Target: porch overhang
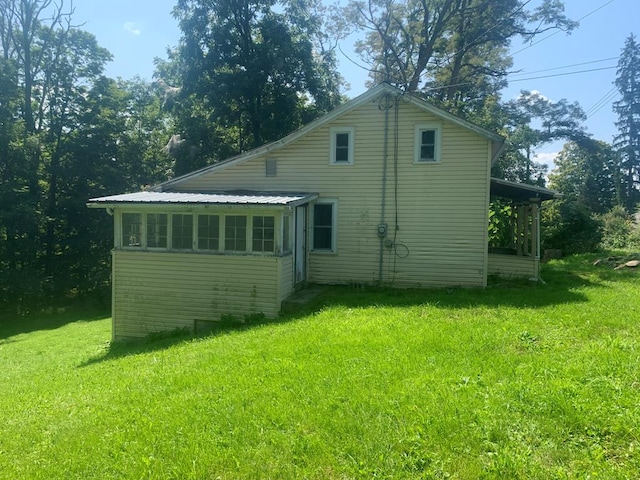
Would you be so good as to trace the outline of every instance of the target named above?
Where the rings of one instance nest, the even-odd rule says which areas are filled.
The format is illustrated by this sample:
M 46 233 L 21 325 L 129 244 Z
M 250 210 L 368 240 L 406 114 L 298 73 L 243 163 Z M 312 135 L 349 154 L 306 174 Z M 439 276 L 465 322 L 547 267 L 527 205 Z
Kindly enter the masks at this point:
M 561 198 L 561 194 L 555 191 L 538 186 L 514 182 L 496 178 L 491 178 L 490 190 L 491 196 L 496 196 L 513 200 L 514 201 L 527 203 L 544 201 Z
M 126 206 L 149 206 L 153 205 L 170 206 L 218 206 L 227 208 L 236 207 L 253 207 L 257 208 L 264 207 L 285 207 L 292 208 L 309 203 L 317 198 L 319 194 L 313 193 L 287 192 L 268 192 L 241 190 L 200 193 L 182 192 L 158 192 L 148 191 L 93 198 L 86 203 L 89 208 L 104 208 L 109 209 Z

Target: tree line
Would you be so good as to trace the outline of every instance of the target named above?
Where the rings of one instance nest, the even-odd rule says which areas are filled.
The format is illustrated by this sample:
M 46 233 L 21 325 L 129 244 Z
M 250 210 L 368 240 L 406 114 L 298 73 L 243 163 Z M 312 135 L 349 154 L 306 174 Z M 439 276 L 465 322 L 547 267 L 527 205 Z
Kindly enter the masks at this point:
M 104 66 L 112 57 L 89 32 L 74 24 L 74 5 L 61 0 L 0 0 L 0 306 L 22 311 L 89 294 L 108 299 L 109 255 L 113 239 L 112 223 L 84 207 L 87 198 L 135 190 L 193 170 L 282 137 L 344 102 L 345 79 L 339 74 L 336 53 L 338 40 L 359 31 L 356 52 L 370 73 L 370 85 L 385 81 L 507 137 L 509 146 L 491 173 L 501 178 L 545 185 L 547 171 L 533 159 L 536 149 L 548 141 L 567 140 L 548 183 L 564 193 L 564 199 L 546 213 L 549 227 L 548 245 L 571 251 L 597 247 L 598 239 L 579 245 L 561 245 L 561 240 L 582 221 L 587 232 L 596 218 L 598 232 L 604 231 L 604 215 L 623 217 L 626 226 L 639 200 L 640 48 L 631 34 L 620 56 L 616 84 L 621 96 L 614 107 L 618 115 L 619 134 L 611 145 L 593 138 L 580 126 L 586 115 L 578 104 L 563 100 L 552 102 L 536 92 L 524 92 L 516 99 L 505 101 L 501 96 L 513 64 L 508 45 L 516 38 L 531 40 L 549 30 L 571 31 L 579 26 L 565 15 L 562 1 L 545 0 L 532 9 L 525 0 L 352 0 L 336 8 L 316 0 L 178 0 L 173 12 L 182 32 L 181 40 L 157 62 L 153 81 L 112 79 L 104 76 Z

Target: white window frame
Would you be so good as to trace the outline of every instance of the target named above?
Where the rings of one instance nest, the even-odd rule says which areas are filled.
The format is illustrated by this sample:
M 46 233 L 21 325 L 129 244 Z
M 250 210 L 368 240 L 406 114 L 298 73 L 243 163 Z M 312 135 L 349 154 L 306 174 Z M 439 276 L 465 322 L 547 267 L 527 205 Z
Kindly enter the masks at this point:
M 437 122 L 433 122 L 429 123 L 417 124 L 414 129 L 414 163 L 425 164 L 434 164 L 441 163 L 442 137 L 442 124 Z M 422 133 L 426 131 L 435 131 L 434 139 L 435 143 L 434 148 L 434 160 L 429 159 L 427 160 L 421 158 Z
M 120 248 L 130 250 L 141 250 L 145 248 L 146 244 L 146 214 L 142 212 L 136 211 L 124 211 L 119 213 L 119 224 L 118 241 Z M 123 237 L 124 235 L 123 228 L 124 230 L 124 216 L 129 214 L 138 215 L 140 219 L 140 229 L 138 243 L 137 245 L 131 245 L 125 244 Z
M 173 250 L 179 252 L 195 251 L 196 250 L 195 246 L 197 246 L 197 238 L 194 239 L 194 235 L 197 235 L 196 226 L 197 228 L 197 219 L 193 212 L 189 211 L 176 211 L 170 213 L 169 232 L 169 240 L 168 246 L 169 250 Z M 173 233 L 173 221 L 175 215 L 191 216 L 191 246 L 186 248 L 178 248 L 173 245 L 174 236 Z
M 354 162 L 355 127 L 330 127 L 330 164 L 335 165 L 352 165 Z M 345 133 L 349 135 L 348 155 L 348 161 L 337 161 L 336 158 L 337 136 L 339 134 L 345 134 Z
M 278 236 L 277 219 L 276 215 L 268 214 L 251 214 L 250 239 L 250 252 L 262 255 L 271 255 L 275 254 L 277 248 L 278 240 Z M 255 225 L 254 222 L 257 217 L 266 218 L 273 218 L 273 248 L 270 250 L 258 250 L 254 249 L 254 229 Z M 259 228 L 262 228 L 264 233 L 265 226 Z M 261 240 L 264 246 L 264 238 Z
M 220 252 L 222 247 L 223 237 L 223 232 L 221 231 L 221 227 L 223 222 L 222 215 L 218 213 L 202 213 L 200 212 L 195 215 L 195 226 L 194 224 L 195 232 L 195 237 L 194 239 L 197 252 L 208 253 L 215 253 Z M 200 248 L 200 216 L 213 217 L 217 217 L 218 221 L 218 248 L 214 249 Z M 207 240 L 210 241 L 210 238 Z
M 311 251 L 314 253 L 322 253 L 326 254 L 337 253 L 337 229 L 338 207 L 338 201 L 335 199 L 318 199 L 313 205 L 311 209 L 311 225 L 312 229 L 311 240 Z M 332 205 L 331 240 L 331 249 L 317 248 L 315 245 L 315 205 Z
M 252 219 L 251 215 L 239 213 L 224 213 L 224 230 L 220 232 L 225 242 L 220 246 L 222 251 L 231 253 L 242 254 L 252 253 L 251 246 Z M 245 250 L 240 250 L 228 249 L 226 244 L 227 240 L 227 221 L 231 217 L 244 217 L 245 221 Z M 234 237 L 236 242 L 241 237 Z M 237 228 L 235 225 L 233 228 Z
M 294 245 L 293 228 L 295 223 L 293 214 L 288 214 L 286 213 L 281 216 L 280 226 L 281 234 L 281 245 L 280 250 L 283 256 L 289 255 L 293 253 Z M 289 229 L 285 228 L 287 225 L 287 221 Z

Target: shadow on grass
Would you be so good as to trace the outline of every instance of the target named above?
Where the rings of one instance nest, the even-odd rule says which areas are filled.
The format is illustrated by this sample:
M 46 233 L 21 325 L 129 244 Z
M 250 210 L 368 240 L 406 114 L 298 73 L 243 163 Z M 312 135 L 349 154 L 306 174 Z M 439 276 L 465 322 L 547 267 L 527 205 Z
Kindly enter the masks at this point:
M 100 320 L 104 319 L 110 316 L 110 311 L 85 304 L 71 306 L 71 307 L 50 312 L 42 312 L 22 317 L 16 314 L 0 314 L 0 340 L 6 340 L 2 343 L 7 343 L 6 339 L 21 334 L 44 330 L 53 330 L 78 321 L 82 321 L 86 322 Z
M 325 286 L 313 285 L 308 288 L 318 290 L 307 302 L 285 302 L 280 317 L 272 319 L 257 316 L 241 322 L 231 320 L 216 322 L 212 330 L 202 334 L 197 334 L 184 330 L 153 334 L 139 341 L 109 343 L 103 352 L 78 366 L 83 367 L 127 356 L 141 354 L 164 349 L 198 339 L 245 331 L 261 326 L 294 322 L 318 313 L 325 309 L 338 306 L 353 308 L 429 305 L 440 308 L 464 309 L 482 307 L 493 308 L 508 307 L 537 308 L 561 304 L 578 304 L 587 302 L 588 298 L 581 288 L 615 288 L 616 283 L 637 282 L 640 272 L 615 270 L 605 267 L 594 267 L 592 257 L 583 255 L 558 261 L 553 261 L 543 266 L 541 277 L 545 281 L 537 283 L 521 280 L 492 279 L 487 289 L 473 288 L 402 289 L 386 287 L 356 286 Z
M 107 343 L 103 351 L 94 357 L 79 364 L 80 368 L 124 357 L 152 352 L 166 349 L 176 345 L 188 343 L 197 340 L 250 330 L 262 326 L 286 323 L 303 317 L 299 315 L 295 317 L 282 316 L 272 319 L 259 315 L 247 318 L 242 321 L 230 320 L 215 322 L 215 326 L 205 333 L 194 333 L 187 329 L 178 329 L 173 331 L 153 333 L 142 339 L 135 339 L 128 341 L 119 341 Z

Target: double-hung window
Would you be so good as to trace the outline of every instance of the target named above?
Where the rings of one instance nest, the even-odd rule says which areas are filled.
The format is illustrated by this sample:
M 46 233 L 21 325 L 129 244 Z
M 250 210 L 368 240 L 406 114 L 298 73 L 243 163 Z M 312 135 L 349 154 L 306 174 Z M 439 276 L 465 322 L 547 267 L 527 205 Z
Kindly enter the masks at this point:
M 441 132 L 442 128 L 439 123 L 430 123 L 426 124 L 416 125 L 414 135 L 415 146 L 414 161 L 417 163 L 436 163 L 441 161 Z
M 353 164 L 354 158 L 354 151 L 355 131 L 354 127 L 332 127 L 330 130 L 330 164 L 345 165 Z
M 317 251 L 334 252 L 336 248 L 336 203 L 332 201 L 318 201 L 313 208 L 313 250 Z

